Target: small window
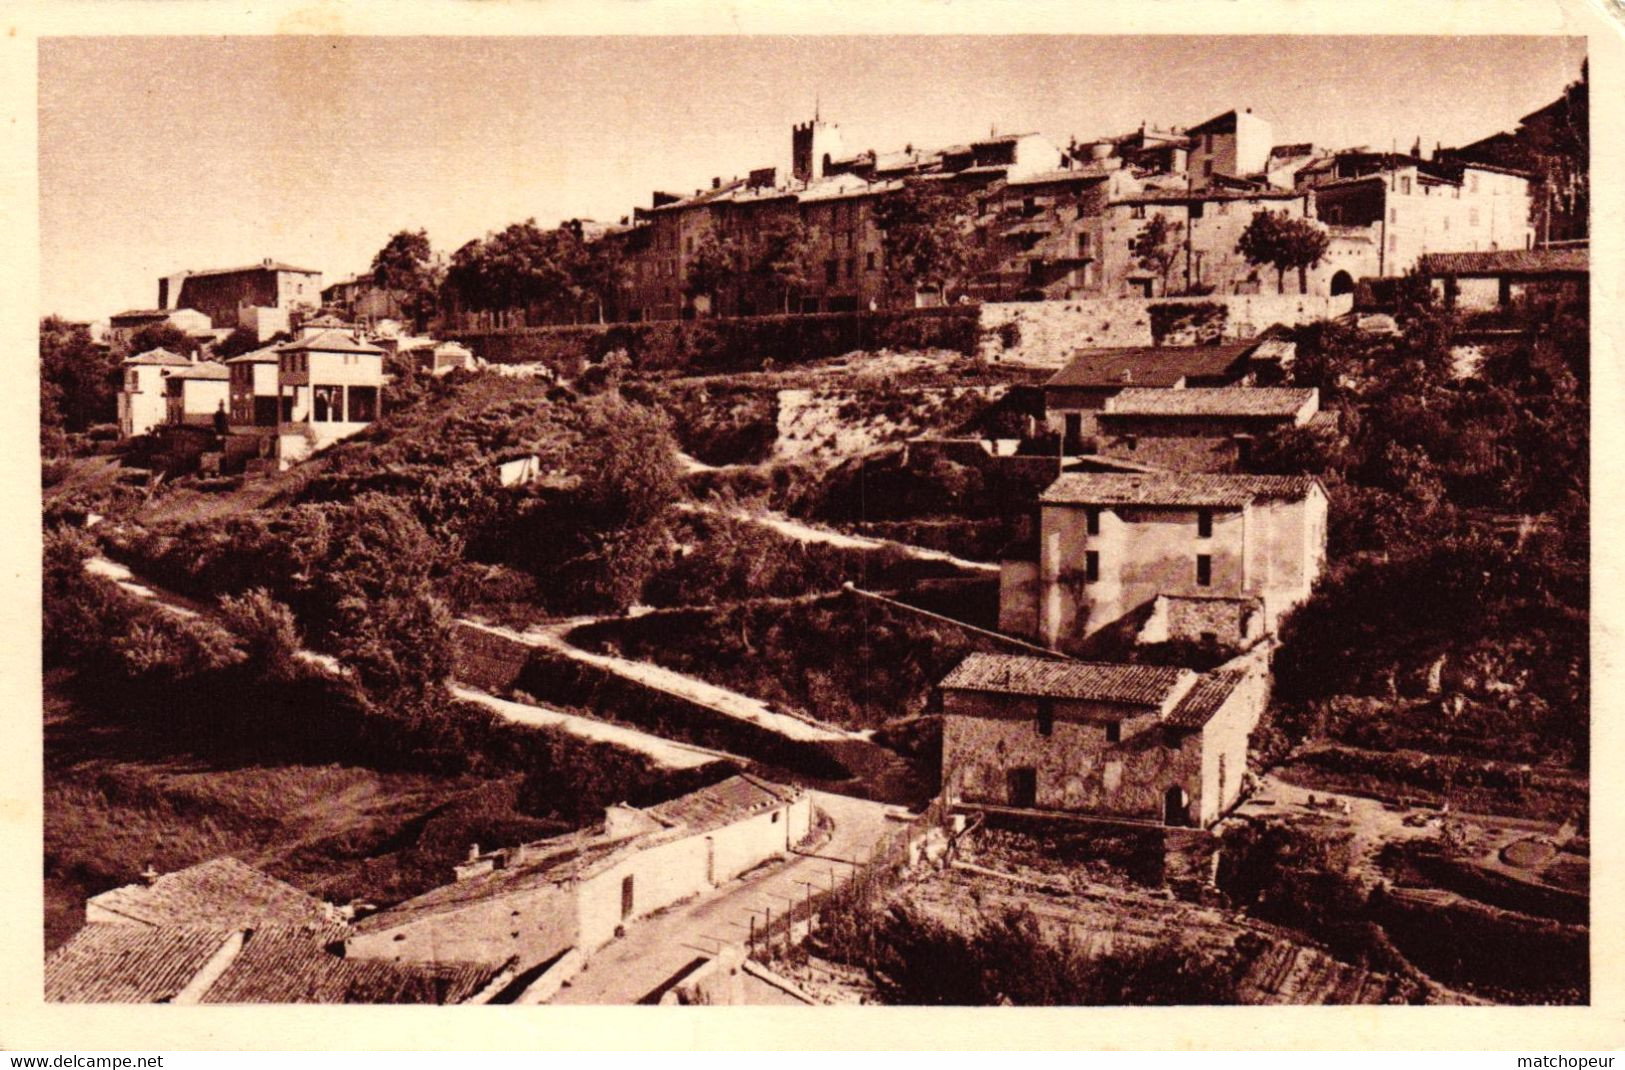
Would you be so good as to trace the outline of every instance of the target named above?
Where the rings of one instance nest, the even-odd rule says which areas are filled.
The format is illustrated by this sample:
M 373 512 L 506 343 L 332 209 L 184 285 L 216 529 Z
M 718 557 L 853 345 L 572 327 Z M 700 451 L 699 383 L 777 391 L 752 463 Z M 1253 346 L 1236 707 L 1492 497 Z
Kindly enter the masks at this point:
M 833 285 L 838 281 L 839 261 L 831 259 L 826 262 L 825 267 L 825 274 L 826 284 Z
M 1199 201 L 1189 204 L 1189 218 L 1193 220 L 1203 218 L 1204 212 L 1204 203 Z
M 1109 721 L 1105 723 L 1105 738 L 1108 743 L 1117 743 L 1121 741 L 1121 723 L 1118 721 Z
M 780 811 L 774 811 L 771 816 L 771 820 L 770 823 L 775 824 L 779 823 L 780 815 Z
M 1099 552 L 1091 550 L 1085 553 L 1085 581 L 1090 583 L 1098 582 L 1100 574 L 1099 563 Z
M 1131 210 L 1131 218 L 1138 220 L 1142 220 L 1146 218 L 1146 212 L 1144 204 L 1134 204 Z
M 1214 163 L 1212 159 L 1205 159 L 1203 162 L 1203 173 L 1205 177 L 1211 177 L 1214 172 Z
M 1198 586 L 1206 587 L 1211 585 L 1212 573 L 1212 559 L 1210 554 L 1199 554 L 1196 559 L 1196 582 Z
M 1469 224 L 1474 227 L 1478 226 L 1480 221 L 1479 216 L 1479 210 L 1476 206 L 1469 209 Z
M 1397 224 L 1397 208 L 1390 208 L 1390 224 Z
M 1037 706 L 1036 730 L 1040 736 L 1048 737 L 1053 734 L 1054 726 L 1054 712 L 1053 703 L 1048 700 L 1039 700 Z
M 1199 538 L 1211 538 L 1213 529 L 1213 513 L 1209 510 L 1200 510 L 1197 516 L 1197 533 Z
M 1097 507 L 1091 507 L 1086 510 L 1087 526 L 1087 534 L 1092 535 L 1100 535 L 1100 526 L 1101 510 Z
M 866 270 L 873 271 L 876 269 L 876 255 L 872 252 L 866 253 Z
M 1412 191 L 1412 185 L 1411 178 L 1407 176 L 1400 179 L 1400 192 L 1404 195 L 1409 195 Z

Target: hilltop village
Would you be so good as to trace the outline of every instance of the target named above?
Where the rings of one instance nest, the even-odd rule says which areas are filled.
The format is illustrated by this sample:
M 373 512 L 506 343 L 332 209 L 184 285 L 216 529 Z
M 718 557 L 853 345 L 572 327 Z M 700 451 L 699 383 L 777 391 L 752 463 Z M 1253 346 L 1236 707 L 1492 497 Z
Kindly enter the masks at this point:
M 42 321 L 47 787 L 47 998 L 69 1002 L 820 1003 L 1586 1002 L 1589 900 L 1587 582 L 1588 257 L 1584 79 L 1495 138 L 1427 153 L 1283 144 L 1251 109 L 1089 140 L 1001 134 L 939 149 L 855 150 L 820 116 L 791 128 L 791 172 L 764 167 L 653 203 L 616 223 L 517 224 L 439 257 L 422 231 L 391 236 L 366 273 L 339 281 L 279 260 L 161 277 L 154 304 L 94 324 Z

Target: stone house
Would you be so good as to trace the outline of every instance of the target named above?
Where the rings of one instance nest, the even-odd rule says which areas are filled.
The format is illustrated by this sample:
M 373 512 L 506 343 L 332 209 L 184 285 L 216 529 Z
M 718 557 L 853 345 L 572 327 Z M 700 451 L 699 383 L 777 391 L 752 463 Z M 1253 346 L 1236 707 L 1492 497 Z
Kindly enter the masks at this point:
M 1236 671 L 1202 674 L 1176 667 L 1082 662 L 975 652 L 941 680 L 943 731 L 942 782 L 950 804 L 1085 814 L 1093 817 L 1176 826 L 1208 826 L 1239 799 L 1246 767 L 1248 740 L 1267 699 L 1266 675 Z
M 1433 253 L 1422 256 L 1418 265 L 1419 272 L 1429 279 L 1436 294 L 1452 307 L 1481 310 L 1507 306 L 1523 293 L 1566 289 L 1573 295 L 1584 294 L 1589 278 L 1589 257 L 1587 248 L 1541 248 L 1528 250 Z
M 329 330 L 277 346 L 280 411 L 276 455 L 282 467 L 302 459 L 312 453 L 363 429 L 378 417 L 384 380 L 383 367 L 384 350 L 345 331 Z
M 608 808 L 602 827 L 487 854 L 474 853 L 457 871 L 458 880 L 358 922 L 345 944 L 348 956 L 420 962 L 467 961 L 495 964 L 513 959 L 521 971 L 546 962 L 573 948 L 588 956 L 618 935 L 622 927 L 666 906 L 713 889 L 768 860 L 781 856 L 809 834 L 812 822 L 810 797 L 800 791 L 743 774 L 644 810 L 622 805 Z
M 1525 173 L 1488 164 L 1459 162 L 1387 153 L 1345 152 L 1305 168 L 1299 175 L 1299 188 L 1313 194 L 1317 218 L 1337 228 L 1364 228 L 1374 246 L 1375 262 L 1366 273 L 1378 276 L 1402 276 L 1418 265 L 1425 253 L 1529 249 L 1534 243 L 1531 182 Z
M 1149 629 L 1146 641 L 1188 640 L 1242 647 L 1264 634 L 1273 634 L 1283 614 L 1306 599 L 1325 562 L 1327 501 L 1324 489 L 1314 477 L 1228 475 L 1175 472 L 1119 473 L 1099 472 L 1063 474 L 1041 494 L 1036 556 L 1002 562 L 999 628 L 1064 652 L 1083 650 L 1089 637 L 1112 625 Z
M 285 313 L 295 309 L 315 310 L 321 299 L 321 272 L 266 259 L 259 264 L 244 267 L 184 272 L 160 278 L 158 304 L 161 309 L 187 308 L 198 310 L 209 317 L 215 327 L 233 329 L 244 324 L 244 313 L 252 309 L 274 309 Z M 270 335 L 261 332 L 262 340 Z
M 145 327 L 168 324 L 183 332 L 196 342 L 213 341 L 212 322 L 208 316 L 191 308 L 128 310 L 110 316 L 105 340 L 113 349 L 126 350 L 136 332 Z
M 186 357 L 161 348 L 125 358 L 122 364 L 122 376 L 117 405 L 120 438 L 129 438 L 148 433 L 168 420 L 168 404 L 164 376 L 166 371 L 182 369 L 191 366 L 191 361 Z
M 1100 453 L 1129 459 L 1137 463 L 1194 472 L 1234 471 L 1246 465 L 1254 442 L 1282 428 L 1307 426 L 1319 414 L 1318 389 L 1307 388 L 1235 386 L 1176 389 L 1131 386 L 1106 399 L 1095 418 L 1098 430 L 1097 446 Z
M 1108 400 L 1127 388 L 1173 388 L 1227 386 L 1241 381 L 1248 375 L 1250 354 L 1258 343 L 1249 342 L 1218 345 L 1177 347 L 1135 347 L 1080 350 L 1068 364 L 1042 385 L 1046 430 L 1062 436 L 1067 454 L 1082 452 L 1086 440 L 1097 434 L 1096 417 Z

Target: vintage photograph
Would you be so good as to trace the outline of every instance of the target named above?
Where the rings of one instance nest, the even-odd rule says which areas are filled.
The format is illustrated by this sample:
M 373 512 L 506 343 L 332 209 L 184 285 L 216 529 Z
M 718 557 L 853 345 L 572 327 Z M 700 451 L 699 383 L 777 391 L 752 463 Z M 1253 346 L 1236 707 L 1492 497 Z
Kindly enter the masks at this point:
M 40 482 L 43 496 L 44 1000 L 54 1003 L 1140 1007 L 1279 1004 L 1588 1005 L 1591 1001 L 1590 134 L 1588 44 L 1583 36 L 43 36 L 38 44 Z

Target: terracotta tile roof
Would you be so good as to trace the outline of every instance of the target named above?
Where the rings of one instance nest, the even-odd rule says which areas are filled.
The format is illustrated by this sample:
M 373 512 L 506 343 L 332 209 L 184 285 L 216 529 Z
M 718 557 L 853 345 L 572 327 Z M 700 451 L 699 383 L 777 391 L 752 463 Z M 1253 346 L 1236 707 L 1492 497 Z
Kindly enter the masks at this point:
M 344 957 L 327 950 L 328 945 L 341 940 L 346 930 L 341 926 L 274 926 L 248 931 L 242 951 L 202 997 L 204 1003 L 454 1004 L 462 1002 L 485 987 L 501 968 L 474 964 L 422 964 Z
M 47 958 L 45 964 L 45 1000 L 52 1002 L 88 1003 L 97 1002 L 151 1003 L 168 1001 L 181 991 L 225 944 L 234 931 L 228 927 L 155 927 L 91 922 Z
M 298 267 L 282 262 L 273 261 L 269 263 L 261 263 L 239 267 L 198 270 L 186 272 L 184 277 L 190 278 L 237 274 L 266 271 L 307 274 L 321 274 L 320 271 Z
M 211 361 L 200 361 L 198 362 L 188 362 L 188 366 L 164 373 L 166 378 L 210 380 L 227 380 L 230 376 L 229 369 L 223 364 Z
M 230 358 L 225 361 L 226 365 L 246 363 L 278 363 L 277 349 L 279 344 L 274 344 Z
M 1246 678 L 1246 673 L 1238 671 L 1208 673 L 1199 677 L 1165 719 L 1165 723 L 1173 727 L 1188 728 L 1201 728 L 1212 718 Z
M 288 923 L 329 922 L 338 918 L 336 909 L 317 898 L 230 857 L 216 859 L 159 877 L 152 885 L 127 885 L 93 897 L 89 902 L 132 922 L 153 926 L 206 925 L 235 927 L 278 922 Z
M 794 789 L 742 774 L 649 808 L 645 812 L 668 824 L 681 826 L 690 831 L 700 831 L 732 823 L 792 801 L 800 794 Z
M 1170 204 L 1204 202 L 1269 200 L 1294 200 L 1306 196 L 1302 191 L 1258 188 L 1243 190 L 1208 188 L 1203 190 L 1170 190 L 1127 193 L 1113 199 L 1111 204 Z
M 311 351 L 372 354 L 382 355 L 384 350 L 369 343 L 358 341 L 348 331 L 338 330 L 324 330 L 314 335 L 286 343 L 278 347 L 278 352 Z
M 128 357 L 122 362 L 127 365 L 189 366 L 192 362 L 186 357 L 161 348 Z
M 1551 273 L 1580 273 L 1589 271 L 1588 249 L 1554 249 L 1508 250 L 1425 254 L 1420 260 L 1420 269 L 1424 274 L 1449 275 L 1535 275 Z
M 973 653 L 957 666 L 938 685 L 945 690 L 962 690 L 1106 702 L 1159 707 L 1187 674 L 1185 670 L 1163 666 L 1077 662 L 1024 656 Z
M 1126 473 L 1112 472 L 1081 472 L 1063 474 L 1041 494 L 1040 501 L 1047 504 L 1179 506 L 1184 507 L 1222 506 L 1241 507 L 1258 500 L 1296 500 L 1304 498 L 1317 482 L 1312 476 L 1289 476 L 1167 472 Z
M 624 849 L 630 840 L 607 841 L 568 836 L 560 838 L 560 849 L 528 861 L 441 886 L 356 922 L 352 931 L 362 934 L 389 930 L 428 917 L 457 911 L 498 897 L 566 882 L 588 867 Z
M 147 309 L 132 309 L 117 313 L 109 317 L 110 321 L 121 319 L 165 319 L 171 314 L 171 310 Z
M 1170 386 L 1181 379 L 1222 377 L 1232 372 L 1252 348 L 1252 343 L 1227 345 L 1183 347 L 1142 347 L 1080 350 L 1068 365 L 1046 382 L 1045 387 L 1088 387 L 1136 385 L 1145 386 Z
M 1292 418 L 1316 402 L 1318 394 L 1314 389 L 1275 387 L 1220 387 L 1177 389 L 1153 388 L 1132 388 L 1121 391 L 1107 402 L 1102 416 L 1219 416 Z

